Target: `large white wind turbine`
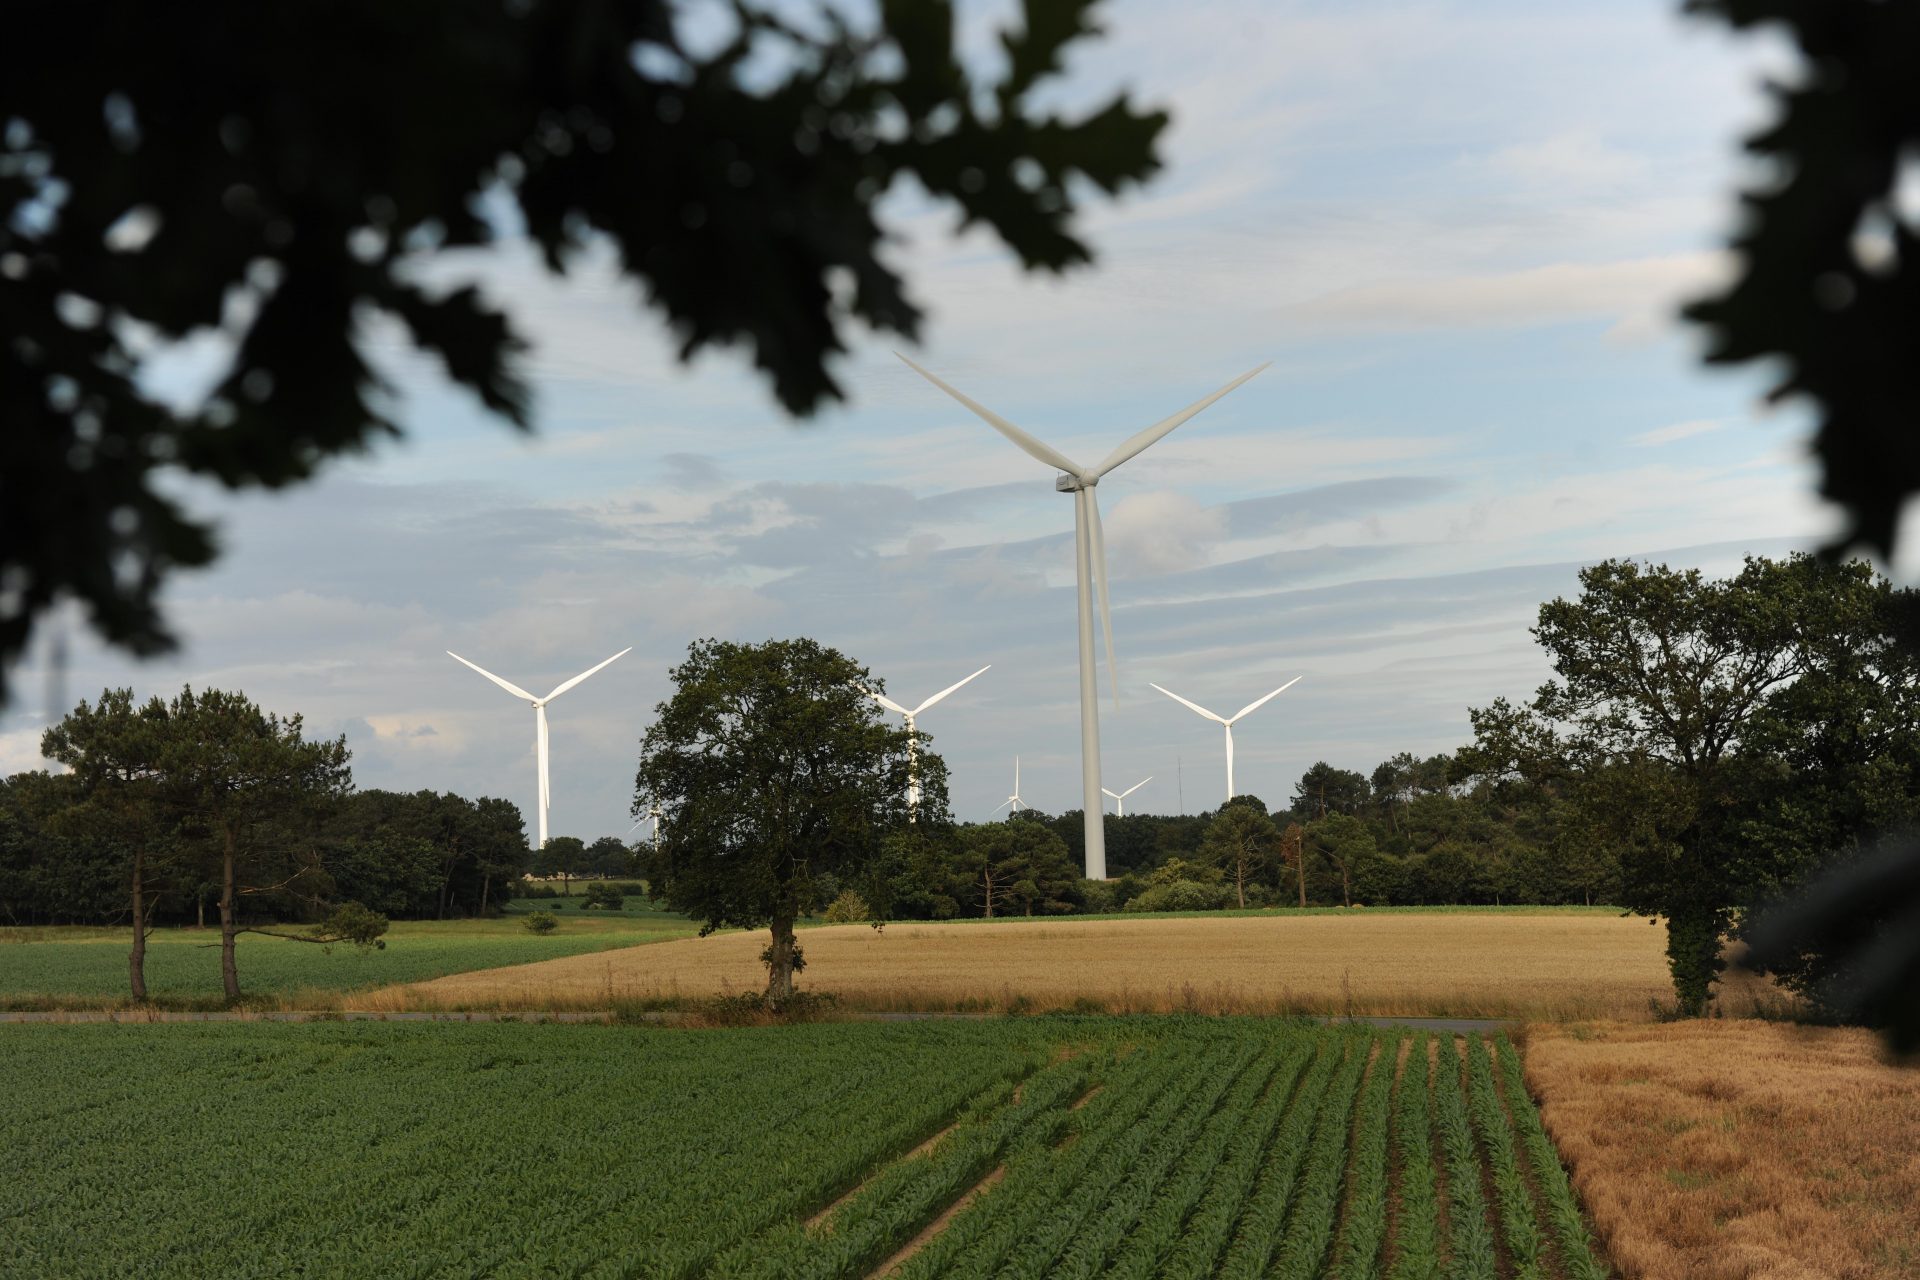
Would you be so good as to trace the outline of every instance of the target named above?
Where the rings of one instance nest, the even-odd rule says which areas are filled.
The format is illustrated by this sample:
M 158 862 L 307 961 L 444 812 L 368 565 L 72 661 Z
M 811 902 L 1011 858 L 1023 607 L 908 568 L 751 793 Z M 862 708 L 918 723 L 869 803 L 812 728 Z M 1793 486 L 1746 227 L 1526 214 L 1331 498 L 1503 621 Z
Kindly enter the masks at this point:
M 1084 467 L 970 398 L 902 355 L 903 362 L 990 424 L 1029 455 L 1059 470 L 1055 490 L 1074 494 L 1079 638 L 1085 873 L 1089 879 L 1106 879 L 1095 664 L 1092 619 L 1096 593 L 1117 708 L 1118 686 L 1115 668 L 1103 535 L 1094 489 L 1103 477 L 1266 368 L 1264 363 L 1185 409 L 1131 436 L 1096 466 Z
M 1007 809 L 1010 815 L 1022 808 L 1028 807 L 1020 796 L 1020 757 L 1016 755 L 1016 766 L 1012 795 L 992 812 L 997 813 L 1002 809 Z
M 902 705 L 873 690 L 867 690 L 868 694 L 882 706 L 903 716 L 909 736 L 916 732 L 916 717 L 989 669 L 990 664 L 976 671 L 962 680 L 931 696 L 910 710 Z M 909 821 L 916 820 L 921 795 L 917 759 L 917 744 L 909 737 L 909 780 L 908 793 Z
M 545 708 L 549 702 L 571 689 L 630 651 L 630 646 L 588 670 L 563 682 L 544 697 L 537 697 L 450 651 L 448 655 L 513 695 L 530 703 L 535 710 L 536 732 L 535 740 L 538 778 L 538 848 L 543 848 L 548 839 L 549 777 L 549 735 Z
M 1235 794 L 1233 777 L 1234 755 L 1232 725 L 1292 686 L 1302 677 L 1296 677 L 1282 686 L 1243 708 L 1232 717 L 1222 717 L 1156 684 L 1152 687 L 1197 713 L 1224 726 L 1225 742 L 1227 800 L 1231 800 Z
M 1109 789 L 1102 788 L 1105 795 L 1115 800 L 1116 804 L 1116 816 L 1124 818 L 1124 799 L 1153 779 L 1151 775 L 1122 792 L 1116 793 Z

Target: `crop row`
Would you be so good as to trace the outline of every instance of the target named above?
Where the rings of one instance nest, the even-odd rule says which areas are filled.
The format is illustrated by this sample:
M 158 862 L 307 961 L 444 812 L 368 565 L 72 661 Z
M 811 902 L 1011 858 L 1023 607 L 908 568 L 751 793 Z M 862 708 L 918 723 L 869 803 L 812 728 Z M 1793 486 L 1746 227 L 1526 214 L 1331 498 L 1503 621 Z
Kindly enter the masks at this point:
M 1440 1277 L 1605 1277 L 1509 1042 L 1264 1020 L 1059 1018 L 893 1025 L 835 1024 L 692 1033 L 640 1028 L 381 1024 L 10 1028 L 0 1038 L 0 1073 L 14 1094 L 0 1125 L 0 1275 L 394 1275 L 398 1276 L 865 1277 L 884 1264 L 903 1277 L 1340 1277 L 1345 1280 L 1436 1280 Z

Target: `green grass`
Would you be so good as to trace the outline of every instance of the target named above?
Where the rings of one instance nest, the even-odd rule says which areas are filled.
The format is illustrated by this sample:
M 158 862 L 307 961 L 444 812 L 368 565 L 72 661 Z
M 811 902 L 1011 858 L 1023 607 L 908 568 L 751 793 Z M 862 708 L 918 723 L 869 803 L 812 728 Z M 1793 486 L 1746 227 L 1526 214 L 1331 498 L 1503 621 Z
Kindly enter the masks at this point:
M 938 921 L 898 921 L 902 925 L 931 923 L 970 924 L 1057 923 L 1080 920 L 1114 920 L 1135 921 L 1157 919 L 1268 917 L 1407 915 L 1503 915 L 1526 916 L 1549 915 L 1593 916 L 1621 916 L 1625 909 L 1613 905 L 1568 905 L 1416 905 L 1343 908 L 1335 906 L 1279 907 L 1191 911 L 1098 913 L 1094 914 L 1008 915 L 991 918 L 975 917 Z
M 274 999 L 309 993 L 316 997 L 396 983 L 419 981 L 471 970 L 521 964 L 693 935 L 697 927 L 682 917 L 647 911 L 595 912 L 562 914 L 557 932 L 542 937 L 527 932 L 520 914 L 480 920 L 395 922 L 381 950 L 363 952 L 350 946 L 322 946 L 259 935 L 242 935 L 235 946 L 242 993 Z M 59 1004 L 108 1002 L 128 995 L 129 931 L 88 928 L 0 929 L 0 1008 L 36 1008 Z M 219 1003 L 221 994 L 218 930 L 158 929 L 149 937 L 146 966 L 149 995 L 159 1004 L 189 1007 Z
M 1266 1019 L 1051 1017 L 901 1024 L 834 1023 L 697 1031 L 583 1025 L 366 1023 L 46 1024 L 0 1028 L 0 1074 L 11 1090 L 0 1131 L 0 1275 L 177 1277 L 283 1273 L 296 1259 L 302 1276 L 865 1277 L 949 1209 L 961 1206 L 903 1269 L 905 1277 L 1266 1274 L 1401 1275 L 1395 1205 L 1380 1187 L 1410 1184 L 1393 1130 L 1425 1109 L 1394 1105 L 1388 1083 L 1404 1033 Z M 1463 1131 L 1469 1082 L 1483 1127 L 1533 1115 L 1531 1101 L 1486 1072 L 1463 1082 L 1457 1055 L 1435 1081 L 1436 1100 Z M 1496 1221 L 1483 1203 L 1468 1225 L 1459 1200 L 1437 1246 L 1459 1257 L 1463 1230 L 1487 1245 Z M 1471 1131 L 1450 1150 L 1450 1175 L 1481 1177 Z M 1548 1221 L 1550 1205 L 1515 1199 L 1511 1208 Z M 1425 1090 L 1425 1053 L 1401 1087 Z

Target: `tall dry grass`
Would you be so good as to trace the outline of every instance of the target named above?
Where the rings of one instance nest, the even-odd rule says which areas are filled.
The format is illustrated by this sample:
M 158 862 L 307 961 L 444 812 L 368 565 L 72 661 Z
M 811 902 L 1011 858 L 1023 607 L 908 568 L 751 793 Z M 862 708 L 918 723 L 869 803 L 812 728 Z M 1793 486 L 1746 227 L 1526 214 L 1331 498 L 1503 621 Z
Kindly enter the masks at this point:
M 843 1008 L 927 1011 L 1094 1007 L 1109 1011 L 1357 1014 L 1555 1019 L 1643 1017 L 1672 994 L 1663 955 L 1664 932 L 1640 920 L 1584 915 L 1358 915 L 890 925 L 881 933 L 861 925 L 806 930 L 803 987 L 835 994 Z M 464 974 L 347 997 L 346 1006 L 366 1009 L 590 1009 L 755 990 L 764 985 L 763 933 L 736 933 Z
M 1889 1066 L 1867 1031 L 1713 1019 L 1675 1024 L 1531 1027 L 1525 1055 L 1528 1085 L 1542 1099 L 1542 1114 L 1614 1263 L 1630 1278 L 1692 1280 L 1866 1280 L 1870 1277 L 1920 1276 L 1920 1071 Z

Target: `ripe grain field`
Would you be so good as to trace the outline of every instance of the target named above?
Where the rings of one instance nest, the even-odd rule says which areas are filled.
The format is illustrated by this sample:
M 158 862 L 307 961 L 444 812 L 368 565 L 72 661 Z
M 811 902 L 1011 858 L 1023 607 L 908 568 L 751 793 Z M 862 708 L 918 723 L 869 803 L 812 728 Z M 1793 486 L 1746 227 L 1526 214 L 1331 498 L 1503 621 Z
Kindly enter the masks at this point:
M 913 1011 L 1096 1008 L 1112 1012 L 1291 1013 L 1543 1019 L 1642 1018 L 1673 997 L 1664 954 L 1665 928 L 1612 912 L 1271 914 L 1247 916 L 890 924 L 881 933 L 863 925 L 804 930 L 805 986 L 834 994 L 846 1008 Z M 456 976 L 354 995 L 346 1007 L 365 1009 L 586 1009 L 753 990 L 764 985 L 764 932 L 744 932 Z
M 1626 1276 L 1681 1280 L 1845 1280 L 1920 1276 L 1920 1072 L 1890 1065 L 1872 1034 L 1861 1030 L 1715 1020 L 1658 1025 L 1535 1027 L 1529 1031 L 1526 1076 L 1613 1258 Z
M 609 1026 L 318 1024 L 21 1027 L 0 1034 L 0 1071 L 18 1086 L 0 1127 L 0 1273 L 62 1276 L 267 1274 L 298 1260 L 302 1275 L 854 1277 L 1605 1276 L 1507 1044 L 1267 1018 L 1016 1018 L 912 1025 L 835 1024 L 692 1032 Z

